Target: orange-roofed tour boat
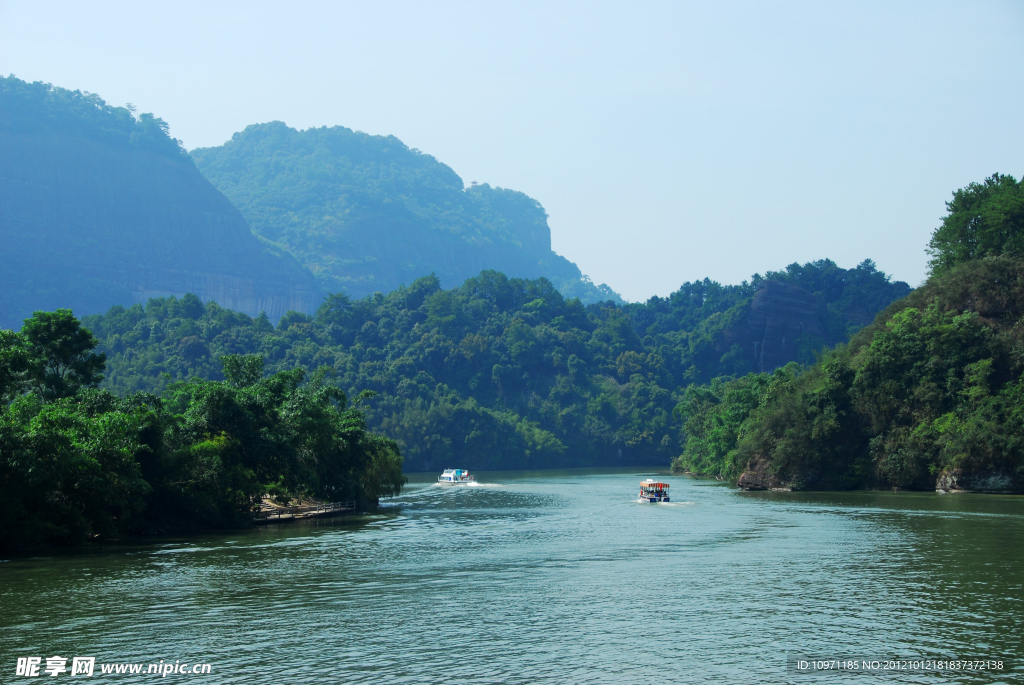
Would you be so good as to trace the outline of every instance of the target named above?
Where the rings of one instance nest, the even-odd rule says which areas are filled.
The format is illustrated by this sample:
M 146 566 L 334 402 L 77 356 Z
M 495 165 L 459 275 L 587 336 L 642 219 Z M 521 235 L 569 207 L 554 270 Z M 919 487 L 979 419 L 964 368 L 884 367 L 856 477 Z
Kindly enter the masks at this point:
M 669 502 L 670 500 L 668 491 L 670 486 L 666 483 L 661 482 L 657 482 L 651 479 L 645 481 L 641 481 L 640 497 L 641 501 L 653 503 L 660 502 Z

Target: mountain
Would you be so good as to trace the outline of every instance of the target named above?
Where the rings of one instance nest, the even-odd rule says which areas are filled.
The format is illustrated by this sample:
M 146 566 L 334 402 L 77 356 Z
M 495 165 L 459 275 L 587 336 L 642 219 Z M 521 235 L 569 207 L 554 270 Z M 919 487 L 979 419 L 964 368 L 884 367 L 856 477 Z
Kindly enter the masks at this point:
M 445 289 L 455 287 L 484 270 L 498 270 L 512 277 L 548 277 L 566 297 L 580 297 L 584 303 L 622 299 L 606 285 L 596 286 L 571 262 L 552 251 L 547 215 L 540 203 L 520 192 L 480 184 L 467 187 L 454 171 L 431 156 L 412 149 L 393 136 L 373 136 L 341 127 L 315 128 L 297 132 L 280 121 L 249 126 L 222 146 L 192 150 L 192 155 L 200 171 L 240 209 L 255 233 L 287 249 L 315 274 L 323 289 L 360 298 L 375 292 L 387 293 L 433 272 Z
M 646 302 L 623 305 L 638 336 L 652 349 L 673 348 L 684 371 L 679 384 L 706 383 L 719 376 L 743 375 L 749 372 L 769 372 L 788 363 L 812 364 L 820 351 L 846 341 L 850 335 L 871 322 L 877 312 L 912 291 L 908 283 L 892 280 L 867 259 L 853 269 L 844 269 L 827 259 L 803 264 L 793 263 L 781 271 L 771 271 L 738 285 L 725 286 L 709 280 L 689 282 L 667 297 L 653 297 Z
M 153 299 L 146 306 L 118 307 L 83 321 L 107 356 L 106 388 L 122 394 L 140 390 L 162 393 L 170 382 L 198 378 L 220 380 L 222 355 L 255 354 L 263 357 L 269 371 L 333 369 L 334 381 L 352 398 L 369 389 L 377 394 L 364 403 L 369 427 L 399 442 L 408 470 L 432 470 L 456 464 L 473 469 L 530 468 L 667 463 L 681 451 L 685 436 L 673 411 L 685 386 L 750 367 L 744 335 L 762 342 L 761 365 L 804 359 L 857 325 L 864 307 L 883 307 L 908 287 L 891 281 L 869 262 L 849 271 L 824 260 L 756 277 L 754 283 L 726 287 L 710 281 L 688 283 L 670 297 L 622 306 L 606 303 L 588 305 L 562 296 L 547 279 L 513 279 L 494 271 L 484 272 L 453 289 L 443 289 L 437 276 L 422 277 L 407 287 L 353 301 L 342 293 L 330 296 L 313 317 L 294 312 L 284 315 L 275 329 L 265 317 L 255 319 L 190 297 Z M 810 335 L 790 341 L 786 336 L 803 323 Z
M 129 305 L 156 297 L 192 293 L 255 316 L 264 310 L 274 321 L 289 309 L 312 311 L 323 297 L 317 281 L 287 253 L 254 237 L 239 211 L 201 175 L 177 141 L 169 137 L 166 124 L 148 113 L 137 117 L 126 108 L 111 107 L 96 95 L 56 88 L 44 83 L 27 83 L 12 76 L 0 79 L 0 245 L 4 265 L 0 275 L 0 326 L 15 328 L 34 311 L 70 307 L 79 315 L 105 311 L 113 304 Z

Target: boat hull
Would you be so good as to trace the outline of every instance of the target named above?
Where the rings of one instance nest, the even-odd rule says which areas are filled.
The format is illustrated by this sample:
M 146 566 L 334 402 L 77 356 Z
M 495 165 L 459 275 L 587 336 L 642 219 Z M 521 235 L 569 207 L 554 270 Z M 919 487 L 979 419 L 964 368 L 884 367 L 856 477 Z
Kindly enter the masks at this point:
M 651 503 L 666 503 L 670 501 L 669 496 L 661 497 L 641 496 L 641 501 Z

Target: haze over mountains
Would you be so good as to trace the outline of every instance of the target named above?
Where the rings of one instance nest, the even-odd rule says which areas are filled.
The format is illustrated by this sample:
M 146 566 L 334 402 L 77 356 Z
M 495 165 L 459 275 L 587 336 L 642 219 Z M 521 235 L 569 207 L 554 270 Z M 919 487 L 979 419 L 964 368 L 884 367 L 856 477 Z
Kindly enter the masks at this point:
M 312 313 L 328 292 L 343 292 L 357 298 L 378 291 L 388 291 L 435 272 L 444 287 L 452 287 L 485 269 L 496 269 L 513 276 L 550 278 L 566 297 L 580 296 L 585 303 L 621 299 L 609 287 L 592 285 L 573 263 L 552 252 L 546 215 L 540 204 L 522 193 L 483 185 L 467 188 L 450 168 L 390 137 L 371 136 L 338 127 L 298 132 L 279 122 L 248 127 L 222 147 L 194 151 L 200 167 L 168 133 L 168 126 L 157 117 L 107 105 L 99 96 L 11 78 L 0 79 L 0 241 L 5 261 L 0 276 L 0 326 L 15 328 L 34 311 L 66 307 L 84 315 L 161 296 L 192 294 L 256 317 L 262 310 L 275 322 L 288 310 Z
M 548 277 L 565 297 L 580 297 L 584 304 L 621 298 L 606 285 L 598 287 L 585 278 L 575 264 L 552 251 L 547 215 L 539 202 L 518 191 L 473 184 L 468 189 L 454 171 L 431 156 L 412 149 L 393 136 L 373 136 L 339 126 L 297 131 L 278 121 L 248 127 L 222 146 L 191 151 L 202 173 L 241 210 L 255 234 L 284 246 L 312 271 L 325 290 L 359 298 L 374 292 L 388 292 L 433 272 L 444 288 L 451 288 L 489 268 L 514 277 Z
M 254 315 L 264 310 L 275 320 L 290 308 L 309 312 L 323 299 L 319 285 L 289 254 L 254 237 L 239 211 L 199 173 L 191 159 L 167 133 L 167 124 L 147 113 L 137 118 L 128 109 L 108 106 L 99 97 L 8 77 L 0 80 L 0 244 L 4 262 L 0 275 L 0 327 L 17 328 L 33 311 L 72 308 L 78 315 L 104 311 L 112 305 L 145 302 L 151 297 L 190 293 Z
M 432 274 L 435 289 L 453 289 L 486 270 L 524 279 L 547 278 L 566 300 L 578 297 L 584 306 L 612 301 L 629 316 L 638 339 L 651 338 L 652 349 L 668 344 L 682 382 L 772 369 L 794 360 L 808 362 L 819 347 L 839 343 L 889 302 L 910 292 L 905 283 L 892 283 L 869 262 L 847 271 L 826 260 L 771 273 L 736 287 L 698 280 L 667 297 L 627 306 L 608 286 L 592 284 L 572 262 L 553 252 L 546 212 L 536 200 L 516 191 L 472 183 L 468 188 L 452 169 L 391 136 L 373 136 L 341 127 L 295 130 L 278 121 L 248 127 L 222 146 L 185 153 L 161 119 L 105 104 L 98 96 L 11 78 L 0 80 L 0 242 L 6 259 L 0 277 L 0 326 L 15 328 L 33 311 L 72 308 L 78 316 L 104 312 L 114 305 L 130 306 L 157 297 L 194 295 L 255 318 L 264 311 L 272 325 L 289 311 L 312 314 L 328 293 L 342 293 L 355 301 L 377 292 L 388 293 Z

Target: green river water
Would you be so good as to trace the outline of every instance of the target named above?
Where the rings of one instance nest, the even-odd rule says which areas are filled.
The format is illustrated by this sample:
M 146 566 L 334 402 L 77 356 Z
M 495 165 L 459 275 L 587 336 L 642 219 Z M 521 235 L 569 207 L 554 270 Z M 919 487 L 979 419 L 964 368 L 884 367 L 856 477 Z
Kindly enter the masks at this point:
M 1024 497 L 919 493 L 743 493 L 720 483 L 635 470 L 481 473 L 478 487 L 443 487 L 430 483 L 436 475 L 413 477 L 404 495 L 385 503 L 379 514 L 270 526 L 258 529 L 8 559 L 0 563 L 0 683 L 37 681 L 16 675 L 17 657 L 67 657 L 94 656 L 100 682 L 294 683 L 536 683 L 1024 682 L 1022 631 L 1024 627 Z M 882 660 L 895 657 L 1004 659 L 1004 671 L 795 673 L 786 663 L 800 655 Z M 100 675 L 100 664 L 161 662 L 211 663 L 210 674 Z M 671 483 L 671 504 L 637 503 L 640 478 L 661 477 Z

